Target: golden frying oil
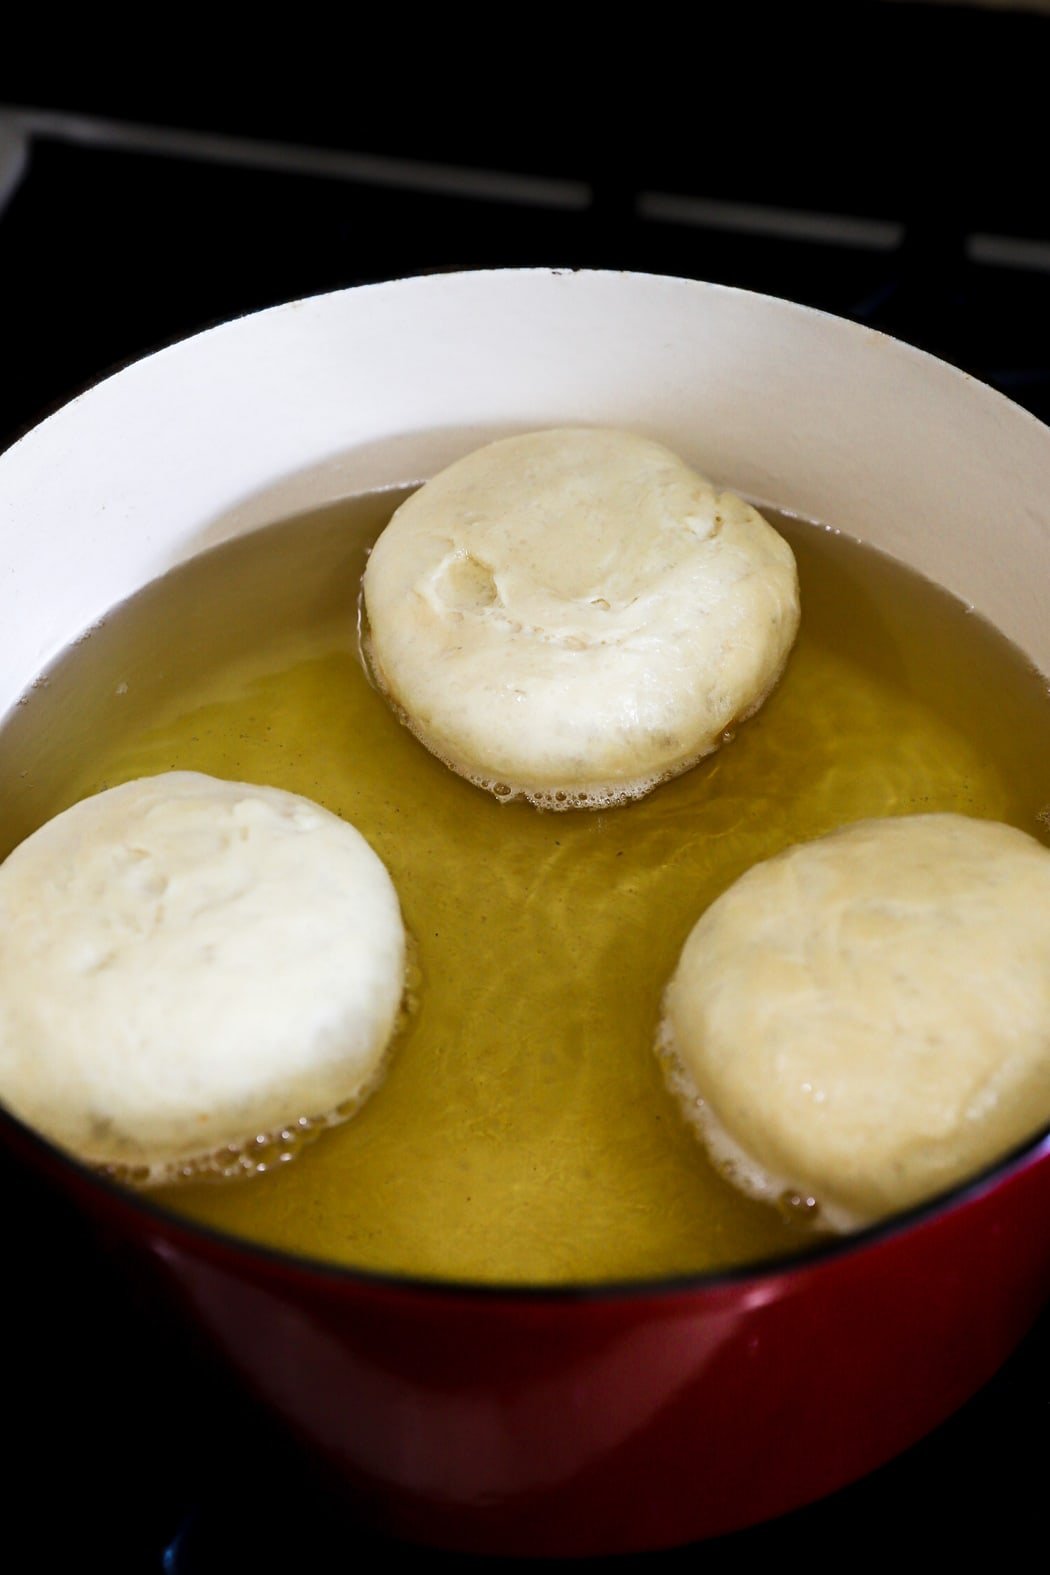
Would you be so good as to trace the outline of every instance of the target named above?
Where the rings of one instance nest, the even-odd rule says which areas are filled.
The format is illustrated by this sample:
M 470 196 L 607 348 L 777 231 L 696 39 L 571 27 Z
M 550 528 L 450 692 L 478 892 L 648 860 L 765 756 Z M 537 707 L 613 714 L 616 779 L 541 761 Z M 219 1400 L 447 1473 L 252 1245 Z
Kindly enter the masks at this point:
M 357 656 L 357 592 L 366 549 L 398 498 L 390 494 L 340 504 L 215 549 L 145 590 L 61 660 L 0 731 L 0 854 L 57 810 L 108 785 L 177 767 L 278 786 L 310 796 L 357 825 L 389 867 L 419 951 L 419 1003 L 395 1047 L 385 1081 L 354 1119 L 303 1148 L 294 1161 L 250 1179 L 183 1184 L 154 1194 L 177 1212 L 259 1242 L 362 1268 L 458 1279 L 537 1283 L 676 1275 L 803 1249 L 813 1237 L 772 1208 L 742 1198 L 713 1170 L 665 1086 L 652 1048 L 661 992 L 694 920 L 719 892 L 756 861 L 854 818 L 939 809 L 1002 818 L 1040 835 L 1050 792 L 1050 702 L 1045 681 L 994 631 L 937 588 L 866 547 L 815 526 L 778 518 L 799 559 L 803 629 L 778 691 L 718 754 L 637 804 L 605 812 L 542 813 L 522 803 L 502 804 L 448 772 L 401 727 L 368 681 Z

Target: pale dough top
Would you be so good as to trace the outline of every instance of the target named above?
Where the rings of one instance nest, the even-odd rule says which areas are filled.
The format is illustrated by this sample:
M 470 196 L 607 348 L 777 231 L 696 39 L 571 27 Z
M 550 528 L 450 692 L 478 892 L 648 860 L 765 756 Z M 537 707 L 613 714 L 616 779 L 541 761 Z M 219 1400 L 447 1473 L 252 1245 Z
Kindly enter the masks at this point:
M 794 558 L 786 542 L 748 504 L 709 483 L 658 443 L 624 432 L 581 428 L 539 432 L 497 441 L 452 464 L 409 498 L 396 512 L 371 554 L 364 580 L 371 658 L 378 681 L 423 743 L 457 771 L 479 784 L 560 808 L 581 794 L 603 803 L 637 796 L 716 749 L 726 729 L 756 709 L 779 677 L 798 628 L 799 604 Z
M 725 1135 L 744 1161 L 738 1179 L 772 1195 L 786 1188 L 808 1190 L 840 1225 L 871 1220 L 929 1197 L 993 1161 L 1050 1121 L 1050 851 L 1018 829 L 946 813 L 862 822 L 806 845 L 797 846 L 747 872 L 707 910 L 690 935 L 665 1000 L 670 1042 L 715 1122 L 714 1149 Z
M 154 1172 L 311 1116 L 324 1116 L 371 1084 L 393 1029 L 403 989 L 404 935 L 396 893 L 383 864 L 354 827 L 306 799 L 275 789 L 176 772 L 129 783 L 79 802 L 27 838 L 0 867 L 0 1097 L 11 1111 L 65 1148 L 92 1162 L 150 1167 Z

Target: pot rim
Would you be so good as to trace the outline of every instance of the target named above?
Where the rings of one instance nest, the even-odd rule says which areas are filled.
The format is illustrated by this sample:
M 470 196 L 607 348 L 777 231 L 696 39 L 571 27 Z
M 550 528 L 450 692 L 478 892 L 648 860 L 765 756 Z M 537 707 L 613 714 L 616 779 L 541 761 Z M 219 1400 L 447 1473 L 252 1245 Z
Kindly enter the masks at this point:
M 70 1175 L 88 1190 L 97 1190 L 121 1211 L 150 1220 L 168 1235 L 182 1236 L 216 1254 L 249 1260 L 283 1273 L 316 1278 L 320 1283 L 393 1291 L 428 1297 L 537 1304 L 604 1303 L 715 1291 L 792 1277 L 889 1242 L 976 1203 L 1025 1171 L 1050 1160 L 1050 1123 L 975 1174 L 921 1202 L 854 1231 L 830 1237 L 814 1247 L 720 1269 L 643 1279 L 556 1282 L 541 1284 L 495 1281 L 465 1281 L 359 1268 L 266 1245 L 193 1221 L 150 1199 L 148 1191 L 131 1189 L 58 1147 L 0 1104 L 0 1139 L 10 1148 L 28 1149 L 41 1171 Z M 552 266 L 461 269 L 438 276 L 445 287 L 456 288 L 475 278 L 574 275 L 585 279 L 655 280 L 731 297 L 769 302 L 791 313 L 846 325 L 918 361 L 947 369 L 966 382 L 979 384 L 983 394 L 1046 433 L 1048 427 L 1024 407 L 961 368 L 906 341 L 824 309 L 744 287 L 634 269 L 575 268 Z M 111 366 L 22 431 L 0 453 L 0 464 L 96 389 L 149 361 L 174 355 L 196 341 L 238 329 L 247 320 L 285 315 L 304 305 L 362 292 L 384 292 L 400 287 L 433 285 L 435 275 L 410 274 L 291 299 L 220 321 Z
M 284 1274 L 312 1277 L 328 1285 L 360 1286 L 364 1289 L 399 1292 L 445 1300 L 495 1301 L 537 1305 L 612 1303 L 718 1291 L 795 1277 L 858 1253 L 881 1246 L 975 1204 L 1030 1168 L 1050 1162 L 1050 1125 L 964 1181 L 902 1211 L 851 1232 L 833 1234 L 814 1247 L 719 1269 L 659 1277 L 600 1281 L 568 1281 L 543 1284 L 497 1281 L 463 1281 L 399 1272 L 364 1269 L 263 1244 L 190 1219 L 151 1199 L 148 1191 L 131 1188 L 69 1154 L 0 1106 L 0 1141 L 14 1131 L 19 1147 L 30 1149 L 45 1172 L 71 1172 L 83 1188 L 97 1189 L 123 1212 L 144 1216 L 168 1235 L 184 1236 L 195 1244 L 204 1243 L 211 1254 L 253 1260 Z
M 433 273 L 407 273 L 299 296 L 217 320 L 177 338 L 160 341 L 145 352 L 111 362 L 102 374 L 80 385 L 16 433 L 0 451 L 1 462 L 71 407 L 113 380 L 146 363 L 175 354 L 198 341 L 237 330 L 250 321 L 288 314 L 307 306 L 353 294 L 382 293 L 407 286 L 422 287 L 439 283 L 453 289 L 472 279 L 565 276 L 586 280 L 636 280 L 688 288 L 733 298 L 767 302 L 788 313 L 845 326 L 867 337 L 893 346 L 897 352 L 932 366 L 946 369 L 964 381 L 979 386 L 983 395 L 1009 408 L 1014 416 L 1045 432 L 1050 426 L 998 389 L 953 362 L 867 323 L 857 322 L 831 310 L 740 285 L 630 268 L 576 267 L 546 263 L 542 265 L 465 268 Z

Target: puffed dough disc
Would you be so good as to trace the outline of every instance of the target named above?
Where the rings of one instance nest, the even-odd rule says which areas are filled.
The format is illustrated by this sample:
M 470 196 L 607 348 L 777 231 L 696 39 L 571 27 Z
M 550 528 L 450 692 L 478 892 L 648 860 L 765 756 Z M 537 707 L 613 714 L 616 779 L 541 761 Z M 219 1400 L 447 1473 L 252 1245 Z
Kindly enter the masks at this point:
M 370 1088 L 395 1024 L 403 989 L 405 939 L 396 893 L 383 864 L 356 829 L 307 799 L 277 790 L 179 771 L 128 783 L 79 802 L 32 834 L 0 868 L 0 1096 L 12 1113 L 90 1163 L 148 1168 L 151 1179 L 222 1147 L 276 1132 L 301 1117 L 327 1115 Z
M 664 1047 L 679 1063 L 678 1089 L 686 1099 L 713 1151 L 745 1189 L 766 1197 L 795 1191 L 816 1198 L 828 1223 L 845 1229 L 930 1198 L 999 1158 L 1050 1120 L 1050 850 L 1013 827 L 946 813 L 862 822 L 788 851 L 750 870 L 710 907 L 689 936 L 665 1000 Z
M 727 729 L 759 708 L 782 671 L 800 621 L 797 579 L 792 550 L 751 506 L 707 482 L 661 445 L 618 430 L 575 429 L 538 432 L 494 442 L 448 467 L 399 507 L 371 553 L 364 579 L 370 658 L 378 682 L 418 738 L 455 771 L 505 797 L 524 796 L 548 808 L 616 802 L 639 796 L 716 749 Z

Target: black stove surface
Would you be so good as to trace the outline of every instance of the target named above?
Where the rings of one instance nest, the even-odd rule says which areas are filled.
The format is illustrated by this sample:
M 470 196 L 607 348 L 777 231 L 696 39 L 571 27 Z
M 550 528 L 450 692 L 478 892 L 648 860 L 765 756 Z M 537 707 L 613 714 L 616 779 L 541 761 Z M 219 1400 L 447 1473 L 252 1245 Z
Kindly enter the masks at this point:
M 0 447 L 106 372 L 204 326 L 294 297 L 405 274 L 471 267 L 542 265 L 628 268 L 706 278 L 784 296 L 879 326 L 970 371 L 1050 421 L 1050 205 L 1046 198 L 1043 88 L 1050 19 L 943 7 L 857 3 L 830 31 L 834 47 L 866 70 L 820 80 L 820 91 L 783 95 L 786 22 L 741 83 L 666 89 L 655 111 L 603 100 L 589 120 L 559 114 L 567 83 L 444 98 L 430 116 L 400 117 L 384 83 L 360 85 L 352 98 L 249 91 L 234 105 L 220 92 L 143 89 L 87 74 L 68 92 L 24 60 L 0 62 Z M 8 1434 L 15 1456 L 0 1514 L 0 1560 L 5 1571 L 103 1568 L 196 1575 L 385 1561 L 397 1554 L 423 1570 L 452 1565 L 452 1556 L 396 1547 L 363 1531 L 318 1485 L 303 1459 L 139 1289 L 62 1202 L 0 1158 L 9 1215 L 6 1314 Z M 1046 1318 L 997 1378 L 933 1436 L 864 1482 L 781 1521 L 697 1548 L 617 1562 L 626 1568 L 735 1567 L 743 1557 L 933 1556 L 1007 1559 L 1041 1543 L 1050 1415 L 1050 1327 Z M 737 145 L 723 130 L 739 112 L 756 134 Z

